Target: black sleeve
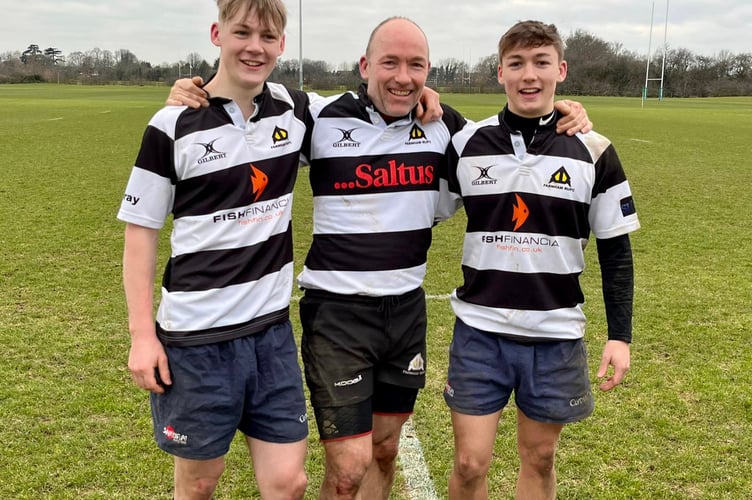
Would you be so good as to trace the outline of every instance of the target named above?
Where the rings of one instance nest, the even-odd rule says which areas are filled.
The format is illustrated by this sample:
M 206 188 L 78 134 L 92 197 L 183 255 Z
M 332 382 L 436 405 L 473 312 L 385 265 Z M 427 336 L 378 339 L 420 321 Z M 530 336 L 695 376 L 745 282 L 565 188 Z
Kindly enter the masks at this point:
M 632 339 L 632 322 L 634 282 L 633 261 L 630 241 L 628 234 L 613 238 L 596 240 L 599 260 L 602 277 L 602 285 L 606 316 L 608 327 L 608 340 L 621 340 L 629 343 Z
M 453 144 L 452 137 L 463 128 L 467 124 L 467 120 L 458 112 L 452 108 L 442 104 L 444 112 L 442 117 L 450 133 L 450 139 L 443 158 L 443 166 L 442 171 L 448 182 L 450 192 L 460 194 L 461 192 L 457 177 L 457 173 L 456 169 L 459 161 L 459 155 Z
M 442 120 L 446 125 L 449 130 L 451 135 L 453 135 L 460 130 L 466 125 L 467 121 L 458 111 L 447 105 L 441 103 L 440 105 L 443 111 Z

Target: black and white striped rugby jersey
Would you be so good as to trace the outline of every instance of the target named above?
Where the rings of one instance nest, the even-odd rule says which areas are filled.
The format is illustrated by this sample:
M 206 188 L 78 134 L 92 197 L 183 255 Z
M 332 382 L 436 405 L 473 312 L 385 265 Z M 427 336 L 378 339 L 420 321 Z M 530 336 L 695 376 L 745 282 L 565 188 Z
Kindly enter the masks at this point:
M 157 332 L 163 342 L 175 345 L 192 345 L 228 340 L 257 332 L 288 318 L 293 275 L 293 259 L 291 221 L 293 191 L 300 159 L 300 150 L 305 138 L 308 95 L 269 82 L 256 100 L 255 115 L 246 121 L 237 105 L 231 99 L 211 98 L 209 107 L 196 110 L 183 107 L 166 107 L 156 113 L 147 127 L 118 215 L 119 220 L 155 229 L 162 228 L 172 213 L 171 255 L 163 276 L 160 304 L 157 315 Z
M 574 136 L 556 135 L 555 116 L 539 128 L 527 147 L 523 136 L 509 128 L 502 118 L 504 110 L 498 115 L 474 124 L 454 136 L 449 154 L 449 192 L 463 200 L 468 219 L 464 241 L 462 264 L 464 283 L 452 293 L 452 306 L 457 316 L 467 324 L 484 331 L 530 339 L 575 339 L 584 336 L 585 318 L 582 308 L 584 297 L 578 280 L 585 266 L 584 252 L 591 233 L 598 239 L 612 238 L 637 230 L 639 225 L 629 185 L 616 151 L 608 139 L 594 132 Z
M 310 163 L 310 180 L 314 198 L 313 241 L 298 281 L 300 287 L 342 294 L 374 296 L 399 295 L 421 286 L 425 275 L 427 252 L 431 242 L 431 229 L 435 222 L 452 214 L 439 207 L 439 191 L 446 188 L 446 151 L 451 137 L 466 123 L 459 113 L 444 105 L 443 119 L 423 125 L 413 114 L 387 123 L 373 106 L 363 84 L 357 93 L 350 92 L 312 103 L 310 109 L 314 124 L 309 148 L 303 150 Z

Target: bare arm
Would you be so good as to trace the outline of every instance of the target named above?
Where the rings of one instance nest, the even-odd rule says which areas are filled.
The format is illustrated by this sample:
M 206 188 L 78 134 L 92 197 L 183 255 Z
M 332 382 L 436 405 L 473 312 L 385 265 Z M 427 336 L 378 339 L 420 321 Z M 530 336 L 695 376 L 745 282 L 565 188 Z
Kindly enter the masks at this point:
M 161 342 L 157 339 L 153 313 L 153 294 L 158 242 L 158 230 L 132 224 L 127 224 L 125 232 L 125 246 L 123 260 L 123 279 L 128 311 L 128 317 L 131 345 L 128 362 L 128 367 L 137 386 L 143 389 L 158 393 L 164 392 L 164 388 L 158 384 L 155 375 L 155 369 L 159 370 L 160 377 L 165 385 L 171 385 L 168 361 Z
M 555 101 L 555 107 L 563 116 L 557 123 L 556 131 L 560 134 L 565 132 L 570 136 L 579 132 L 586 133 L 591 131 L 593 127 L 592 123 L 589 119 L 586 111 L 582 104 L 576 101 L 566 100 Z
M 185 78 L 177 80 L 171 88 L 170 93 L 166 101 L 166 105 L 171 106 L 176 106 L 185 105 L 192 108 L 207 107 L 208 103 L 207 94 L 201 87 L 203 80 L 199 75 L 192 78 Z

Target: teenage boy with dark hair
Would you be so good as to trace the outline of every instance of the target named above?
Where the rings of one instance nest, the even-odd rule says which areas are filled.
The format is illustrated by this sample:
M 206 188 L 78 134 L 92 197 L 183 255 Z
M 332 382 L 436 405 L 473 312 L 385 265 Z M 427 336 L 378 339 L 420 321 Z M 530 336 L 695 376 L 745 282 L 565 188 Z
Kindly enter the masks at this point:
M 613 145 L 600 134 L 557 135 L 554 127 L 559 115 L 554 106 L 555 86 L 566 77 L 567 65 L 563 57 L 563 44 L 555 26 L 527 20 L 514 25 L 500 40 L 498 78 L 507 93 L 507 105 L 495 116 L 469 126 L 453 137 L 450 152 L 449 190 L 464 203 L 468 219 L 462 261 L 464 284 L 453 292 L 451 302 L 457 317 L 444 396 L 451 410 L 455 442 L 455 461 L 449 484 L 450 499 L 461 500 L 488 498 L 487 478 L 500 414 L 514 391 L 517 408 L 517 440 L 521 464 L 517 484 L 517 499 L 554 499 L 556 487 L 554 456 L 563 425 L 585 419 L 594 410 L 584 342 L 585 322 L 579 276 L 584 268 L 584 250 L 591 231 L 596 238 L 609 332 L 597 376 L 605 377 L 610 364 L 614 372 L 599 387 L 608 391 L 622 381 L 629 367 L 632 326 L 633 268 L 628 233 L 640 228 L 629 186 Z

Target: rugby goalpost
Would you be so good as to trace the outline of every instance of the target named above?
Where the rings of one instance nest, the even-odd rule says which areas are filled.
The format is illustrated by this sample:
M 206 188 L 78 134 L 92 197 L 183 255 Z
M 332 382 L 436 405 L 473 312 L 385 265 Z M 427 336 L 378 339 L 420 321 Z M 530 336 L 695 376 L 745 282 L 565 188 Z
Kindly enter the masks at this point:
M 667 48 L 667 28 L 668 22 L 669 0 L 666 0 L 666 12 L 664 24 L 664 35 L 662 55 L 662 59 L 660 77 L 652 78 L 650 76 L 652 37 L 655 6 L 655 1 L 653 0 L 652 5 L 647 58 L 645 82 L 642 93 L 641 107 L 643 106 L 648 97 L 648 86 L 650 81 L 660 81 L 658 100 L 663 101 L 664 79 L 665 63 Z

